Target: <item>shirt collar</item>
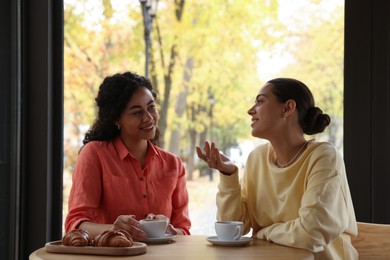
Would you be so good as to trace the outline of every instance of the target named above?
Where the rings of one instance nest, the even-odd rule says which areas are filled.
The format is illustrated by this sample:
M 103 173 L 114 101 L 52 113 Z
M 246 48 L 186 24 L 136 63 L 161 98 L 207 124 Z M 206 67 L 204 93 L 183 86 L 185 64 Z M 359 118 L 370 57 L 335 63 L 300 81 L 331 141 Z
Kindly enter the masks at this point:
M 119 136 L 113 140 L 113 142 L 115 147 L 121 160 L 122 160 L 127 156 L 129 155 L 132 156 L 123 142 Z M 155 146 L 149 141 L 148 142 L 148 148 L 147 158 L 155 155 L 157 156 L 159 155 L 157 150 Z

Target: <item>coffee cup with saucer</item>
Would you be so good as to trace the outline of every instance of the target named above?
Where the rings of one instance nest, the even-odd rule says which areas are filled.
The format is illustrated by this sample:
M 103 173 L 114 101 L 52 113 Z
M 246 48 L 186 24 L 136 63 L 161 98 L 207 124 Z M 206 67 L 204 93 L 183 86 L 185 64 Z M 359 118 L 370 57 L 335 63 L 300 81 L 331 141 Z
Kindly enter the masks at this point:
M 151 243 L 167 243 L 176 238 L 176 235 L 170 234 L 166 234 L 166 230 L 169 223 L 169 219 L 142 219 L 144 220 L 140 220 L 140 227 L 142 231 L 144 231 L 147 236 L 146 240 L 142 242 Z
M 217 221 L 215 224 L 215 229 L 217 236 L 209 237 L 207 239 L 209 242 L 215 245 L 226 246 L 240 246 L 245 245 L 252 241 L 252 239 L 248 237 L 242 237 L 243 230 L 244 226 L 243 227 L 243 222 L 239 221 Z

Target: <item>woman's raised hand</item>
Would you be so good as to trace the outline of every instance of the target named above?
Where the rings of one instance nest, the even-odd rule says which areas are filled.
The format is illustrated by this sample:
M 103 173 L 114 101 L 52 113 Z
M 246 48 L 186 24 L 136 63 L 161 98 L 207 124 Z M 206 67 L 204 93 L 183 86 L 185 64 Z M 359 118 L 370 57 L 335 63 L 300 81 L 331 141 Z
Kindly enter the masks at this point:
M 211 145 L 208 141 L 205 141 L 204 145 L 203 150 L 198 146 L 197 145 L 196 150 L 198 157 L 207 163 L 209 167 L 218 170 L 224 174 L 230 175 L 237 171 L 236 167 L 237 168 L 230 160 L 229 158 L 219 152 L 219 150 L 212 141 Z

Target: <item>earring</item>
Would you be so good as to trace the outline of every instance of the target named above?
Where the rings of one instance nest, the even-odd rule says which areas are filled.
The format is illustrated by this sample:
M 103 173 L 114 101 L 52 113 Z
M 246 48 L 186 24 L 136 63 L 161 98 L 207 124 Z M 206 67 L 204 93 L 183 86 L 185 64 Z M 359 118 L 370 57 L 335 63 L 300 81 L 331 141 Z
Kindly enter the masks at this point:
M 120 125 L 119 124 L 117 126 L 119 132 L 120 128 Z

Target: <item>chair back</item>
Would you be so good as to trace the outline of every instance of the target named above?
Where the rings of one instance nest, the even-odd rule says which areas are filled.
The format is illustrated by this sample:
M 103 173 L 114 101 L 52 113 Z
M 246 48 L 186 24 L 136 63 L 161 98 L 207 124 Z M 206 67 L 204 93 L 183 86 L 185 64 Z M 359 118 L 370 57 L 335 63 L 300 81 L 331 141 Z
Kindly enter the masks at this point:
M 354 247 L 355 247 L 359 254 L 359 259 L 390 259 L 390 225 L 386 224 L 376 224 L 370 223 L 358 222 L 358 236 L 352 239 L 352 243 Z

